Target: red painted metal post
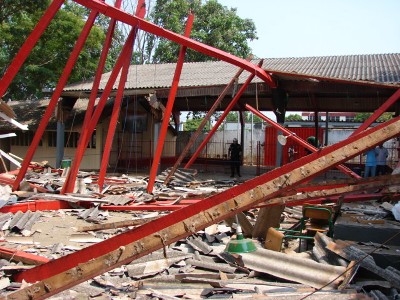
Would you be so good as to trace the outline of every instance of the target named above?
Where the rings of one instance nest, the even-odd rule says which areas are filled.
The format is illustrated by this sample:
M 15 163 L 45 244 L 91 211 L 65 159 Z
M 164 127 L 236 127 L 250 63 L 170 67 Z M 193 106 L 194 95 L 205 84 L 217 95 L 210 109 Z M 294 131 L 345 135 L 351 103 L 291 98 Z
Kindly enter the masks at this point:
M 115 30 L 116 23 L 116 19 L 111 19 L 109 27 L 107 31 L 106 37 L 100 57 L 99 64 L 95 75 L 91 92 L 89 98 L 88 106 L 86 111 L 85 116 L 82 127 L 82 131 L 79 137 L 78 144 L 80 146 L 83 142 L 82 137 L 87 129 L 89 123 L 92 116 L 100 84 L 101 79 L 109 50 L 112 42 L 112 38 Z M 74 185 L 76 180 L 76 177 L 67 176 L 64 185 L 68 186 L 69 184 Z M 117 0 L 115 5 L 119 9 L 122 3 L 122 0 Z M 70 184 L 69 181 L 73 181 Z
M 227 107 L 221 116 L 208 134 L 195 152 L 187 163 L 186 162 L 185 168 L 189 168 L 194 162 L 195 161 L 202 150 L 211 138 L 223 121 L 228 114 L 236 104 L 240 98 L 241 96 L 247 88 L 247 87 L 251 82 L 255 75 L 251 74 L 239 90 L 237 94 L 236 94 L 234 98 Z M 260 60 L 259 65 L 259 66 L 262 65 L 263 61 L 264 60 Z
M 80 36 L 77 41 L 75 46 L 68 60 L 54 92 L 49 104 L 34 136 L 33 140 L 21 165 L 21 167 L 13 185 L 13 189 L 16 190 L 18 189 L 20 183 L 25 175 L 29 165 L 37 148 L 48 123 L 54 111 L 63 89 L 75 64 L 93 25 L 98 13 L 97 11 L 92 11 L 89 16 L 84 27 Z
M 366 129 L 380 116 L 392 105 L 400 98 L 400 89 L 398 89 L 390 98 L 376 110 L 375 111 L 361 126 L 354 131 L 351 135 L 352 136 L 361 132 Z
M 263 80 L 271 87 L 276 87 L 276 84 L 271 77 L 261 66 L 257 66 L 243 59 L 221 50 L 207 45 L 184 36 L 165 29 L 153 24 L 150 22 L 108 5 L 107 3 L 91 0 L 73 0 L 89 8 L 96 9 L 108 17 L 115 18 L 124 23 L 133 26 L 138 26 L 138 28 L 145 31 L 170 40 L 184 46 L 199 52 L 232 64 L 242 68 L 248 71 Z
M 178 88 L 181 72 L 182 70 L 187 47 L 181 46 L 178 59 L 177 65 L 168 99 L 166 107 L 164 112 L 163 119 L 158 140 L 156 149 L 153 160 L 152 166 L 150 172 L 147 190 L 150 194 L 153 190 L 155 179 L 157 172 L 158 166 L 160 161 L 169 123 L 170 118 L 175 100 L 175 98 Z M 188 17 L 185 33 L 185 36 L 190 36 L 191 31 L 194 18 L 194 16 L 191 12 Z
M 79 170 L 79 166 L 82 159 L 90 137 L 94 130 L 97 124 L 113 86 L 119 74 L 130 48 L 130 46 L 133 42 L 135 32 L 133 29 L 130 33 L 111 74 L 95 111 L 90 121 L 86 131 L 82 132 L 82 142 L 77 149 L 70 169 L 69 178 L 75 178 L 77 175 Z M 69 180 L 65 182 L 61 192 L 62 193 L 72 192 L 74 188 L 73 180 Z
M 102 191 L 105 177 L 107 170 L 108 163 L 114 137 L 115 131 L 117 126 L 118 118 L 120 113 L 120 109 L 123 97 L 125 85 L 127 77 L 129 70 L 130 64 L 134 43 L 134 41 L 131 45 L 121 72 L 119 84 L 114 104 L 107 136 L 102 158 L 101 165 L 99 173 L 98 182 L 99 190 Z M 141 14 L 140 17 L 144 17 L 146 11 L 142 9 L 145 0 L 141 0 L 138 4 L 136 14 Z M 133 39 L 135 41 L 137 29 L 134 27 L 135 35 Z
M 252 107 L 246 103 L 245 108 L 255 114 L 268 123 L 277 129 L 280 130 L 288 136 L 285 137 L 289 138 L 289 137 L 294 140 L 302 146 L 307 149 L 313 152 L 315 152 L 319 150 L 319 149 L 313 146 L 301 138 L 296 135 L 292 132 L 264 115 L 260 112 Z M 344 173 L 355 178 L 360 178 L 362 177 L 355 173 L 345 166 L 341 165 L 337 166 L 337 168 Z
M 112 42 L 112 38 L 115 30 L 116 20 L 112 19 L 109 26 L 104 44 L 102 50 L 100 58 L 98 67 L 96 71 L 90 96 L 89 101 L 84 120 L 82 127 L 84 131 L 86 129 L 92 115 L 95 104 L 95 102 L 99 88 L 102 75 L 104 71 L 104 68 L 109 50 Z M 119 8 L 121 6 L 122 0 L 116 0 L 115 6 Z M 81 135 L 78 142 L 79 145 L 81 141 Z
M 29 35 L 6 71 L 0 82 L 0 98 L 2 97 L 28 56 L 33 48 L 36 44 L 39 39 L 64 2 L 64 0 L 54 0 L 50 5 L 30 35 Z

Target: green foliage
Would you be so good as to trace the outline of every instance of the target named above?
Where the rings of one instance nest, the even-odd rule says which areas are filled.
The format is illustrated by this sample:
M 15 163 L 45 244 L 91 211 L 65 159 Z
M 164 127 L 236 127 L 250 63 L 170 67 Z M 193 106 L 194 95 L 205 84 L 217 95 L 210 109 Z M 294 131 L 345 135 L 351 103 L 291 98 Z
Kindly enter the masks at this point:
M 357 113 L 355 116 L 354 121 L 357 122 L 363 122 L 369 118 L 372 114 L 373 113 Z
M 196 131 L 199 126 L 203 120 L 203 118 L 192 118 L 190 119 L 186 119 L 188 120 L 184 123 L 183 130 L 186 131 Z M 203 129 L 203 131 L 209 131 L 211 127 L 209 122 L 208 121 Z
M 301 121 L 303 120 L 301 116 L 298 114 L 291 114 L 285 117 L 285 121 Z
M 354 121 L 357 122 L 363 122 L 369 118 L 372 114 L 373 113 L 357 113 L 355 116 Z M 375 121 L 380 122 L 384 122 L 389 120 L 393 118 L 393 113 L 389 112 L 385 112 Z
M 188 14 L 191 10 L 194 14 L 194 21 L 191 36 L 193 39 L 243 58 L 249 55 L 251 50 L 248 45 L 248 41 L 257 39 L 255 26 L 253 21 L 249 19 L 242 19 L 237 16 L 236 9 L 229 9 L 225 6 L 223 6 L 215 0 L 211 0 L 204 2 L 200 0 L 187 1 L 183 0 L 157 0 L 153 10 L 150 15 L 150 20 L 154 23 L 164 28 L 180 34 L 184 33 Z M 147 34 L 144 47 L 145 51 L 142 62 L 160 63 L 173 62 L 177 61 L 180 45 L 170 41 L 153 35 Z M 185 61 L 204 61 L 213 60 L 213 58 L 195 51 L 188 49 L 185 57 Z
M 27 59 L 9 87 L 5 98 L 17 100 L 34 99 L 43 97 L 43 88 L 54 88 L 60 78 L 66 63 L 87 19 L 88 10 L 72 1 L 66 1 L 62 8 L 51 22 L 31 52 Z M 38 0 L 36 1 L 4 1 L 0 10 L 0 69 L 3 74 L 49 5 L 50 0 Z M 106 25 L 104 17 L 99 17 L 95 27 L 93 27 L 69 79 L 69 83 L 91 78 L 95 73 L 105 37 Z M 113 50 L 119 46 L 115 45 L 107 64 L 109 69 L 114 63 L 117 52 Z

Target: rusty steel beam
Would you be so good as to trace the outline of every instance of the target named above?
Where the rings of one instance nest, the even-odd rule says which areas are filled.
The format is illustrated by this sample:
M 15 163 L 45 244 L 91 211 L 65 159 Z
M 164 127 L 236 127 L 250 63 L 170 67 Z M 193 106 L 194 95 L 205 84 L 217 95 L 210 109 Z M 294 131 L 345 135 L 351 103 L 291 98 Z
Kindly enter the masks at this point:
M 149 177 L 147 188 L 147 192 L 152 193 L 155 181 L 161 158 L 165 140 L 168 130 L 170 118 L 178 89 L 179 82 L 183 66 L 187 48 L 186 46 L 181 46 L 179 53 L 177 64 L 168 98 L 167 103 L 163 116 L 160 132 L 157 143 L 150 172 Z M 194 20 L 194 15 L 190 12 L 187 22 L 185 32 L 185 36 L 189 38 Z
M 82 282 L 136 259 L 199 231 L 210 225 L 221 221 L 283 192 L 315 177 L 329 169 L 358 155 L 368 149 L 400 134 L 400 117 L 397 117 L 346 140 L 327 147 L 293 162 L 288 164 L 215 195 L 141 226 L 71 254 L 18 274 L 13 278 L 18 281 L 37 282 L 7 296 L 7 299 L 43 299 Z
M 165 180 L 164 179 L 164 184 L 168 184 L 172 176 L 182 162 L 186 155 L 197 139 L 205 126 L 210 119 L 212 115 L 216 110 L 236 81 L 243 72 L 244 71 L 241 67 L 226 86 L 205 116 L 194 133 L 191 136 L 189 142 L 185 146 L 185 147 L 177 160 L 174 165 L 169 172 Z M 252 56 L 247 59 L 250 60 Z
M 246 109 L 255 114 L 268 123 L 274 127 L 281 131 L 287 135 L 286 137 L 294 140 L 302 146 L 313 152 L 319 151 L 319 149 L 312 145 L 307 142 L 289 130 L 267 117 L 259 111 L 255 109 L 251 106 L 247 104 L 245 106 Z M 355 178 L 361 178 L 361 176 L 360 176 L 347 167 L 343 165 L 338 165 L 337 168 L 345 174 L 351 176 Z
M 148 21 L 111 6 L 102 1 L 96 0 L 73 0 L 76 2 L 90 9 L 97 9 L 103 14 L 111 18 L 114 18 L 126 24 L 133 26 L 138 26 L 138 28 L 147 32 L 167 39 L 186 47 L 207 55 L 229 63 L 244 69 L 258 77 L 265 82 L 272 88 L 276 88 L 276 84 L 270 75 L 259 66 L 257 66 L 248 61 L 221 50 L 202 43 L 160 27 Z

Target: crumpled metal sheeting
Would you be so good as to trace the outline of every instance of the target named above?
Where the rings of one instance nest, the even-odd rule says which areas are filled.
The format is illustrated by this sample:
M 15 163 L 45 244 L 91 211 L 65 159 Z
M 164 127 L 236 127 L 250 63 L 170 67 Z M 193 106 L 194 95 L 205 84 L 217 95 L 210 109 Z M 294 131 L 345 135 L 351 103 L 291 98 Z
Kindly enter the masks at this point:
M 315 288 L 337 288 L 341 280 L 346 268 L 341 266 L 334 266 L 320 263 L 295 256 L 260 248 L 259 248 L 254 252 L 240 254 L 240 258 L 243 266 L 256 271 L 265 273 L 284 279 L 309 285 Z

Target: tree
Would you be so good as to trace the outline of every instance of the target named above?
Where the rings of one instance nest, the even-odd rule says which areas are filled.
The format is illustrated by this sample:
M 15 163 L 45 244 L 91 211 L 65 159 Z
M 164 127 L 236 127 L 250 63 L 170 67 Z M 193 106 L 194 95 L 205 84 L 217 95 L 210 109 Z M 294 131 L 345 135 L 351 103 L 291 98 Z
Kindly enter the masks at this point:
M 5 98 L 14 100 L 37 99 L 43 97 L 43 88 L 54 88 L 60 77 L 69 56 L 87 18 L 88 10 L 71 1 L 66 2 L 49 25 L 10 85 Z M 49 5 L 51 0 L 23 1 L 2 1 L 0 12 L 0 68 L 3 75 L 10 63 Z M 97 25 L 93 27 L 71 75 L 69 79 L 69 83 L 91 78 L 94 74 L 97 67 L 106 31 L 104 17 L 99 17 Z M 107 65 L 109 69 L 114 63 L 117 51 L 112 51 Z M 118 48 L 119 44 L 113 47 Z
M 215 0 L 211 0 L 204 2 L 200 0 L 187 1 L 185 0 L 156 0 L 154 7 L 149 16 L 150 21 L 159 26 L 177 33 L 183 34 L 185 30 L 186 21 L 189 11 L 193 11 L 195 15 L 194 22 L 191 34 L 191 38 L 243 58 L 247 57 L 251 50 L 247 42 L 257 39 L 255 26 L 253 21 L 249 19 L 242 19 L 237 16 L 236 9 L 230 8 L 223 6 Z M 144 52 L 141 63 L 165 63 L 177 61 L 180 45 L 168 40 L 147 33 L 143 41 L 144 45 L 140 47 Z M 185 58 L 187 62 L 213 60 L 213 58 L 195 51 L 188 49 Z
M 369 118 L 372 114 L 373 113 L 357 113 L 355 116 L 354 121 L 357 122 L 363 122 Z M 393 113 L 389 112 L 385 112 L 375 121 L 380 122 L 385 122 L 393 118 Z
M 291 114 L 285 117 L 285 121 L 301 121 L 303 120 L 301 116 L 298 114 Z
M 183 130 L 186 131 L 196 131 L 200 124 L 203 120 L 203 118 L 189 118 L 191 119 L 186 119 L 188 120 L 184 123 Z M 203 129 L 203 131 L 208 131 L 210 130 L 210 126 L 209 122 L 208 122 Z

